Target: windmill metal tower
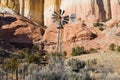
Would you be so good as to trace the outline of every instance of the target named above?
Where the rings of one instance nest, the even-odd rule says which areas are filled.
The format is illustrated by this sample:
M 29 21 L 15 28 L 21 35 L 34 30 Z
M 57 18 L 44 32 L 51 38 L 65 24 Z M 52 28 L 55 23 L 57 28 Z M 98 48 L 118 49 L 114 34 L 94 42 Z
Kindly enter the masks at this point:
M 57 26 L 58 30 L 58 36 L 57 49 L 57 54 L 60 53 L 60 54 L 63 53 L 63 44 L 62 35 L 63 33 L 62 32 L 64 27 L 62 27 L 66 24 L 68 24 L 70 18 L 72 22 L 74 22 L 76 18 L 76 15 L 75 14 L 71 14 L 71 16 L 68 15 L 64 16 L 65 10 L 60 9 L 58 13 L 54 11 L 52 15 L 52 21 L 56 23 L 57 23 L 58 27 Z

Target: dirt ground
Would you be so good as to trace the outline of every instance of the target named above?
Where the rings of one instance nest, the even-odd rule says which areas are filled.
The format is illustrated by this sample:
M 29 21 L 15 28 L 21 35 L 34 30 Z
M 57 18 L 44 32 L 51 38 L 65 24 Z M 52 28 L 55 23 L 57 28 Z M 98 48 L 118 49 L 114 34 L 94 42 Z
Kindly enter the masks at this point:
M 114 71 L 118 73 L 120 76 L 120 52 L 112 51 L 108 51 L 106 52 L 93 53 L 89 54 L 81 55 L 82 56 L 70 57 L 72 58 L 76 58 L 82 60 L 86 60 L 84 61 L 89 60 L 97 59 L 97 61 L 98 63 L 96 64 L 101 65 L 107 68 L 108 67 L 112 67 Z

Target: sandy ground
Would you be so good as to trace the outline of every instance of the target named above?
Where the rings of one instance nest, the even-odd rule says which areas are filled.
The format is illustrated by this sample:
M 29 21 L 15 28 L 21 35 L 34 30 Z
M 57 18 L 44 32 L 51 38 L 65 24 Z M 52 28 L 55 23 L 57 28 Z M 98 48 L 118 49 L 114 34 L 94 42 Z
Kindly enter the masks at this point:
M 96 64 L 101 65 L 107 68 L 108 67 L 112 67 L 114 71 L 120 74 L 120 53 L 113 51 L 115 52 L 111 51 L 108 51 L 106 52 L 94 53 L 82 55 L 81 56 L 71 57 L 72 58 L 76 58 L 82 60 L 86 60 L 84 61 L 89 60 L 97 59 L 98 63 Z

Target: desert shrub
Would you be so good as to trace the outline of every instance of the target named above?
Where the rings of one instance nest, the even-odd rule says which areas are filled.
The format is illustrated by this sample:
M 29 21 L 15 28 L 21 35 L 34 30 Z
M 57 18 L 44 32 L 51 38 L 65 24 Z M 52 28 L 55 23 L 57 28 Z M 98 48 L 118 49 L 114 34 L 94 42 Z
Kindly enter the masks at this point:
M 62 53 L 53 52 L 50 54 L 54 57 L 56 56 L 59 57 L 63 57 L 65 53 L 64 52 Z
M 96 49 L 92 48 L 90 48 L 89 52 L 92 53 L 96 53 L 98 51 Z
M 64 54 L 65 57 L 67 54 L 67 52 L 66 51 L 63 52 Z
M 102 31 L 105 29 L 103 27 L 99 27 L 99 30 Z
M 26 55 L 27 62 L 29 63 L 33 63 L 34 62 L 36 58 L 33 54 L 28 54 L 30 55 Z
M 43 59 L 44 53 L 43 55 L 42 50 L 41 52 L 37 46 L 33 46 L 32 49 L 28 48 L 23 48 L 23 49 L 19 51 L 18 58 L 23 62 L 27 61 L 27 62 L 31 64 L 32 63 L 40 64 L 40 63 Z
M 61 62 L 56 62 L 55 65 L 51 64 L 52 69 L 51 67 L 50 69 L 50 66 L 43 67 L 42 69 L 37 67 L 33 69 L 32 67 L 32 69 L 33 73 L 30 74 L 34 76 L 32 77 L 27 76 L 26 75 L 27 79 L 32 80 L 114 80 L 112 79 L 116 80 L 120 80 L 117 78 L 115 77 L 117 76 L 111 76 L 114 75 L 114 72 L 111 67 L 109 68 L 110 67 L 105 67 L 97 65 L 98 66 L 88 66 L 86 63 L 86 61 L 82 61 L 77 59 L 73 59 L 73 58 L 69 60 L 68 63 L 69 65 L 65 67 L 64 65 L 61 65 Z M 90 63 L 96 64 L 96 59 L 92 60 L 88 60 L 92 62 Z M 110 77 L 109 75 L 110 73 Z M 46 68 L 47 67 L 49 68 Z
M 113 51 L 115 51 L 115 49 L 116 45 L 113 43 L 109 45 L 109 49 Z
M 94 60 L 87 60 L 86 63 L 87 66 L 94 66 L 98 63 L 97 59 L 92 59 Z
M 72 49 L 72 54 L 70 55 L 75 56 L 77 56 L 83 54 L 87 53 L 86 52 L 84 48 L 85 47 L 78 47 L 80 46 L 77 47 Z
M 78 72 L 80 69 L 84 68 L 86 64 L 85 65 L 85 61 L 81 61 L 76 59 L 72 59 L 68 61 L 68 65 L 71 66 L 72 71 Z
M 95 27 L 99 26 L 103 26 L 103 24 L 99 22 L 95 22 L 97 23 L 93 23 L 94 28 Z
M 83 75 L 78 74 L 80 73 L 76 74 L 78 73 L 72 74 L 70 75 L 67 80 L 91 80 L 89 73 L 85 73 L 84 71 Z
M 61 53 L 53 52 L 49 54 L 48 55 L 48 59 L 51 59 L 51 57 L 54 61 L 57 57 L 57 59 L 61 59 L 65 58 L 65 57 L 67 54 L 67 52 L 65 51 Z
M 81 21 L 81 18 L 78 18 L 78 21 Z
M 28 48 L 22 48 L 24 49 L 20 50 L 20 53 L 27 54 L 27 53 L 31 53 L 31 50 Z
M 31 50 L 31 51 L 36 52 L 34 51 L 39 51 L 39 47 L 34 45 Z
M 4 61 L 4 58 L 2 57 L 0 57 L 0 63 L 1 65 Z
M 95 38 L 97 38 L 97 34 L 92 33 L 90 37 L 91 40 Z
M 37 56 L 34 54 L 30 54 L 26 55 L 26 59 L 25 57 L 27 63 L 32 64 L 30 63 L 41 64 L 41 62 L 45 59 L 42 57 Z
M 95 65 L 99 62 L 98 61 L 97 59 L 93 59 L 92 61 L 93 65 Z
M 120 46 L 118 46 L 117 49 L 118 52 L 120 52 Z
M 52 56 L 56 56 L 57 55 L 59 57 L 65 57 L 67 54 L 67 52 L 65 51 L 61 53 L 54 52 L 53 51 Z
M 19 60 L 20 59 L 24 59 L 25 57 L 25 53 L 22 51 L 20 51 L 18 55 Z

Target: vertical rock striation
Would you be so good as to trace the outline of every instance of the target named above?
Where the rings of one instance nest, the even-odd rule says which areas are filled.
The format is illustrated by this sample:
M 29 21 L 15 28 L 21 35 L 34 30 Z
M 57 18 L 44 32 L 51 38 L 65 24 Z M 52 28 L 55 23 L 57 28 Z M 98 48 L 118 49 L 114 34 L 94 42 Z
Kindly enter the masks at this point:
M 19 13 L 20 8 L 19 10 L 20 5 L 19 4 L 19 0 L 1 0 L 0 2 L 0 6 L 4 7 L 8 7 L 14 10 L 15 11 L 17 12 L 15 13 Z
M 83 20 L 92 22 L 97 21 L 106 21 L 110 19 L 119 18 L 120 16 L 120 9 L 119 11 L 120 5 L 120 0 L 68 0 L 70 1 L 66 0 L 0 0 L 0 6 L 8 7 L 11 8 L 22 15 L 29 18 L 30 19 L 38 23 L 38 24 L 42 24 L 43 25 L 45 23 L 47 25 L 51 24 L 51 15 L 54 9 L 55 10 L 58 12 L 59 8 L 63 9 L 66 11 L 66 15 L 67 14 L 75 13 L 77 15 L 77 19 L 81 18 Z
M 44 0 L 30 0 L 30 19 L 36 22 L 41 25 L 45 24 L 44 23 Z
M 51 16 L 54 10 L 58 12 L 61 5 L 61 1 L 63 0 L 48 0 L 50 1 L 46 0 L 44 2 L 44 17 L 45 25 L 48 25 L 52 23 L 51 18 Z
M 120 18 L 120 9 L 119 11 L 120 7 L 120 2 L 119 4 L 120 0 L 111 0 L 111 10 L 112 18 Z

